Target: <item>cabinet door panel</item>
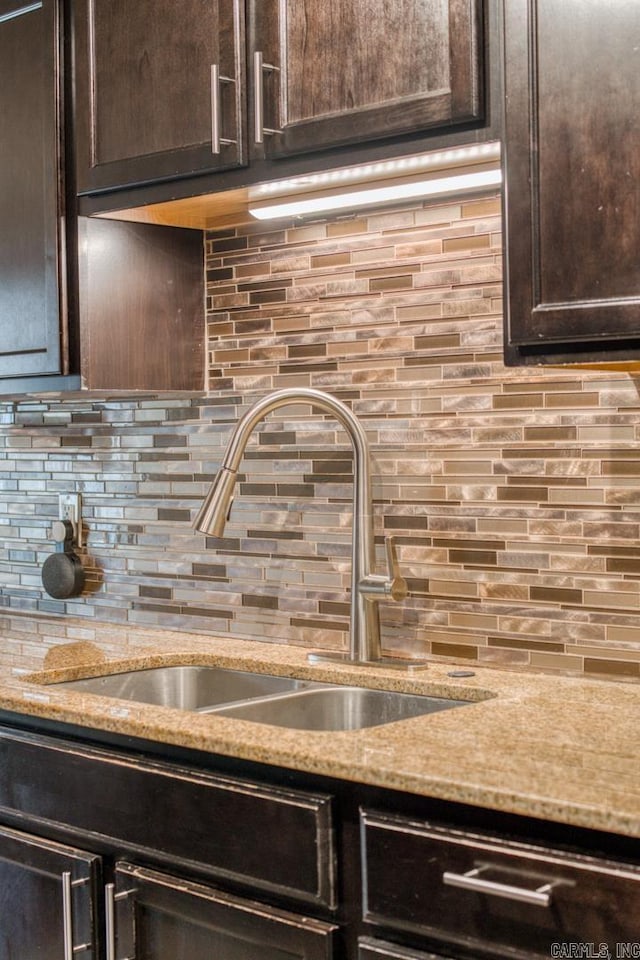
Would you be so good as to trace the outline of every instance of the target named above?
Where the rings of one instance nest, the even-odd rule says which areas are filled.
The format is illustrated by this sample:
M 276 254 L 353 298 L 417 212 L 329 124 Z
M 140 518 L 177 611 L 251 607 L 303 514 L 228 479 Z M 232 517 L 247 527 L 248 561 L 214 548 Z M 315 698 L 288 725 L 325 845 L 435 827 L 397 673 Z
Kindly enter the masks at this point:
M 66 846 L 43 840 L 37 837 L 7 828 L 0 828 L 0 960 L 60 960 L 65 954 L 65 921 L 68 925 L 71 947 L 86 946 L 81 955 L 86 960 L 96 960 L 94 903 L 98 858 Z M 67 897 L 64 892 L 64 874 L 68 874 Z
M 506 211 L 508 283 L 507 340 L 511 347 L 541 354 L 573 349 L 576 356 L 589 344 L 594 352 L 603 344 L 640 338 L 640 284 L 637 253 L 640 246 L 640 139 L 635 106 L 640 99 L 640 77 L 636 52 L 640 44 L 640 7 L 636 2 L 590 3 L 576 0 L 505 0 L 506 90 Z M 507 359 L 517 363 L 518 349 L 513 350 Z
M 183 0 L 179 3 L 144 0 L 83 0 L 78 6 L 75 25 L 79 193 L 231 167 L 243 162 L 242 106 L 244 61 L 242 4 L 237 0 Z M 213 101 L 219 106 L 220 151 L 213 152 Z M 214 91 L 212 69 L 216 65 L 220 76 Z
M 399 946 L 375 939 L 364 938 L 359 941 L 358 960 L 447 960 L 444 955 L 421 951 Z
M 334 145 L 381 138 L 479 118 L 482 111 L 478 46 L 481 4 L 472 0 L 333 0 L 328 4 L 311 0 L 251 0 L 252 48 L 262 53 L 265 66 L 254 79 L 258 108 L 264 109 L 264 128 L 282 132 L 265 135 L 265 153 L 275 156 L 315 150 Z
M 114 906 L 117 958 L 130 957 L 135 944 L 135 960 L 175 960 L 180 956 L 192 960 L 255 960 L 259 956 L 261 960 L 330 960 L 334 926 L 219 892 L 210 887 L 181 880 L 175 877 L 125 863 L 118 863 L 116 871 Z
M 56 4 L 51 0 L 35 4 L 0 1 L 0 197 L 0 378 L 62 372 L 61 361 L 59 292 L 58 100 L 58 25 Z

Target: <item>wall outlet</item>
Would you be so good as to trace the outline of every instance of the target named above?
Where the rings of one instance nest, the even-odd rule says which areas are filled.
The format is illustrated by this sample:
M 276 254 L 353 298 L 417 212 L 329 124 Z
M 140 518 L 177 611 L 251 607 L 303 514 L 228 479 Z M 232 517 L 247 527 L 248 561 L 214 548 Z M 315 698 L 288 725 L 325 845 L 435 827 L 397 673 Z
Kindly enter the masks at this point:
M 81 501 L 81 494 L 77 493 L 67 493 L 59 495 L 59 519 L 65 521 L 72 523 L 74 530 L 74 540 L 78 547 L 82 546 L 82 524 Z

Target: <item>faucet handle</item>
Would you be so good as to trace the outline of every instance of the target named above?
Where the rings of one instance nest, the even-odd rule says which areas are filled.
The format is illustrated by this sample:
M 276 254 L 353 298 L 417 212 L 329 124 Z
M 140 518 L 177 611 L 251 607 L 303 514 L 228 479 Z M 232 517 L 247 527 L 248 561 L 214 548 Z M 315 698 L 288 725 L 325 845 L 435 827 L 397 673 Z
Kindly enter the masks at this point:
M 386 591 L 394 601 L 401 601 L 405 599 L 408 593 L 408 588 L 407 583 L 402 574 L 399 565 L 395 537 L 389 535 L 385 540 L 385 545 L 389 580 Z

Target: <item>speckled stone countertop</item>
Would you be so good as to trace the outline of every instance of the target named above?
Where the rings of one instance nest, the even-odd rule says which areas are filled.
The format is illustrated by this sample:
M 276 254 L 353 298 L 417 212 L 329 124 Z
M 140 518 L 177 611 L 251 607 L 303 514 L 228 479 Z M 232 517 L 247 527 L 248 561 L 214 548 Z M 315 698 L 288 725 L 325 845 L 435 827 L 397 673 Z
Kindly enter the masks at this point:
M 74 642 L 51 647 L 36 673 L 17 666 L 0 670 L 0 709 L 18 713 L 210 752 L 583 827 L 640 837 L 640 684 L 590 680 L 475 667 L 473 677 L 454 679 L 447 674 L 456 667 L 435 661 L 422 670 L 410 672 L 334 664 L 308 665 L 304 649 L 270 643 L 105 626 L 103 634 L 94 623 L 95 642 Z M 170 664 L 210 664 L 318 680 L 473 700 L 470 706 L 352 732 L 309 732 L 137 703 L 56 688 L 56 681 Z

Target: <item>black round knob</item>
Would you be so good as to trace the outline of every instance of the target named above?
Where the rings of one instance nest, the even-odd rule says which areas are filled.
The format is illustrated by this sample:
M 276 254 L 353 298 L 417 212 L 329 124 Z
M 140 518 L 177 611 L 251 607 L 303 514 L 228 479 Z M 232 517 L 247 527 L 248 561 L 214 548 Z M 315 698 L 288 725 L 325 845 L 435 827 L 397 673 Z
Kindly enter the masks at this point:
M 81 560 L 72 552 L 60 552 L 50 555 L 44 562 L 41 575 L 44 588 L 49 595 L 56 599 L 65 599 L 77 596 L 81 593 L 85 582 L 85 575 Z

